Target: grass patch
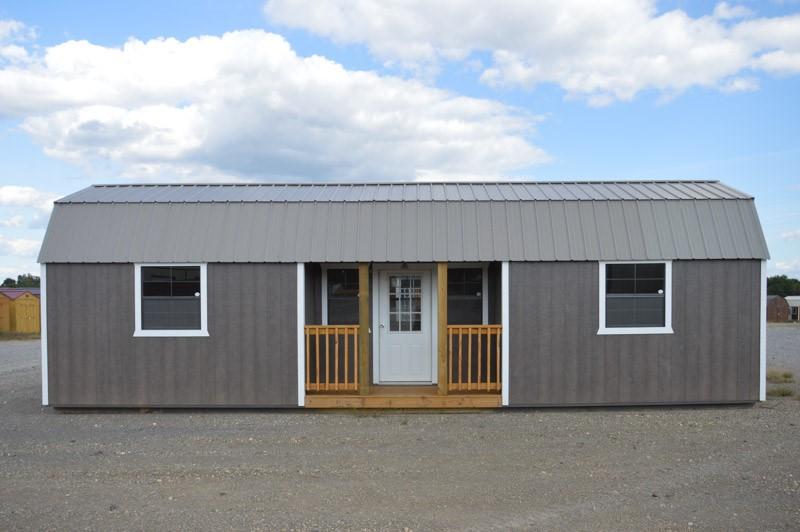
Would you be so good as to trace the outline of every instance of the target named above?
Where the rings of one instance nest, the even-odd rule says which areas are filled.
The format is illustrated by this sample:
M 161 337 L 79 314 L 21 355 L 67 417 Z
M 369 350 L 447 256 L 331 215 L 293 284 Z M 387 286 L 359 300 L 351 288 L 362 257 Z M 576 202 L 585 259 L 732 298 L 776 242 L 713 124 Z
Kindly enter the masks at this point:
M 40 339 L 40 335 L 37 333 L 27 333 L 5 332 L 0 332 L 0 341 L 15 340 L 36 340 Z
M 791 387 L 785 386 L 775 386 L 767 389 L 767 395 L 773 397 L 788 397 L 793 395 L 794 391 Z
M 767 382 L 774 384 L 794 383 L 794 377 L 792 372 L 779 370 L 767 370 Z

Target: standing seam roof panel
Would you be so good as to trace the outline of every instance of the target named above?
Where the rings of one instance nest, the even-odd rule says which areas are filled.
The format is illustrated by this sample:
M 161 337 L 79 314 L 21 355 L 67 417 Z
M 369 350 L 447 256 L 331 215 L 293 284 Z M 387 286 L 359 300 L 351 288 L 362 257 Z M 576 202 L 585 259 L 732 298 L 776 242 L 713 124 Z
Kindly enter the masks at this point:
M 768 255 L 752 200 L 523 201 L 459 202 L 446 202 L 202 203 L 174 203 L 56 204 L 40 255 L 41 262 L 338 262 L 525 260 L 529 261 L 764 258 Z

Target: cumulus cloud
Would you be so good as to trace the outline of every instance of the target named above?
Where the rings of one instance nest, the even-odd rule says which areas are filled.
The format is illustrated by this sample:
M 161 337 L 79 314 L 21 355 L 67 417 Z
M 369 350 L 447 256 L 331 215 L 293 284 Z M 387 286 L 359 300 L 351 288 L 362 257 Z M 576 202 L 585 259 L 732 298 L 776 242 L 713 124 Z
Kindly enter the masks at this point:
M 41 211 L 48 212 L 52 209 L 52 205 L 57 196 L 53 194 L 39 190 L 33 187 L 28 186 L 8 185 L 0 185 L 0 205 L 6 206 L 31 207 Z
M 27 50 L 14 42 L 22 42 L 31 40 L 36 36 L 35 31 L 21 22 L 9 19 L 0 20 L 0 62 L 21 63 L 28 61 L 29 57 Z
M 8 255 L 26 257 L 34 256 L 38 252 L 41 242 L 37 240 L 22 238 L 8 238 L 0 234 L 0 255 Z
M 20 215 L 14 215 L 10 217 L 2 220 L 0 220 L 0 226 L 10 228 L 16 228 L 23 227 L 24 223 L 24 218 Z
M 351 71 L 325 57 L 299 57 L 284 38 L 258 29 L 187 39 L 130 40 L 120 47 L 99 46 L 85 41 L 70 41 L 51 47 L 24 65 L 10 65 L 0 70 L 0 115 L 22 117 L 22 128 L 44 147 L 46 154 L 78 164 L 106 164 L 121 176 L 147 179 L 355 178 L 366 179 L 412 178 L 419 175 L 500 174 L 547 160 L 547 155 L 530 141 L 538 117 L 490 100 L 464 97 L 411 80 L 364 71 Z
M 8 41 L 14 39 L 30 36 L 31 30 L 23 23 L 19 21 L 11 19 L 0 19 L 0 42 Z
M 779 274 L 784 274 L 790 276 L 800 276 L 800 259 L 791 259 L 787 260 L 781 260 L 775 261 L 774 266 L 774 270 Z
M 388 63 L 426 74 L 443 61 L 472 61 L 475 52 L 490 52 L 492 60 L 479 76 L 488 85 L 532 87 L 544 83 L 558 83 L 570 97 L 583 97 L 592 105 L 604 105 L 617 100 L 630 100 L 643 90 L 655 89 L 673 96 L 693 86 L 716 87 L 732 90 L 753 90 L 753 82 L 740 75 L 744 70 L 788 74 L 800 72 L 800 15 L 752 19 L 750 9 L 722 2 L 709 15 L 695 18 L 678 9 L 659 14 L 655 0 L 546 0 L 534 2 L 487 2 L 483 0 L 440 2 L 414 0 L 268 0 L 264 9 L 269 20 L 291 27 L 302 28 L 342 43 L 365 43 L 376 57 Z
M 793 230 L 784 232 L 781 234 L 781 238 L 785 240 L 800 240 L 800 229 L 796 230 Z

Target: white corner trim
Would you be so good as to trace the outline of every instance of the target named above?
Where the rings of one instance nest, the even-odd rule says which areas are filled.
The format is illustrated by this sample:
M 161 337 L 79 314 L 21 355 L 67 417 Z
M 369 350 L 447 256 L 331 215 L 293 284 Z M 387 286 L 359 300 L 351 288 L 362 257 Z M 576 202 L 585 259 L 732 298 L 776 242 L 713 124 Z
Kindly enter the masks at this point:
M 501 301 L 502 343 L 502 351 L 501 355 L 502 363 L 502 406 L 509 406 L 510 400 L 509 388 L 510 386 L 509 377 L 510 373 L 509 362 L 510 355 L 509 351 L 510 319 L 510 307 L 509 296 L 510 292 L 509 271 L 509 261 L 504 261 L 501 265 Z
M 767 368 L 766 357 L 767 337 L 766 339 L 767 329 L 766 323 L 767 305 L 767 260 L 761 260 L 760 283 L 760 294 L 759 345 L 760 367 L 759 380 L 759 401 L 766 401 L 766 372 Z
M 672 276 L 672 260 L 640 260 L 638 261 L 599 261 L 598 274 L 599 288 L 598 292 L 599 322 L 598 335 L 638 335 L 661 334 L 673 334 L 672 321 L 672 301 L 673 297 Z M 665 322 L 663 327 L 606 327 L 606 264 L 641 264 L 644 263 L 665 263 Z
M 40 266 L 40 326 L 41 352 L 41 393 L 42 397 L 41 402 L 42 406 L 49 406 L 48 361 L 47 328 L 47 292 L 46 269 L 46 264 L 42 263 Z
M 305 346 L 304 337 L 305 333 L 304 329 L 305 323 L 305 263 L 297 263 L 297 298 L 296 302 L 297 312 L 297 386 L 298 406 L 303 407 L 305 403 Z
M 135 322 L 134 337 L 208 337 L 208 315 L 207 308 L 208 304 L 207 295 L 207 264 L 203 263 L 136 263 L 134 266 L 134 302 L 135 308 L 134 316 Z M 141 322 L 141 267 L 154 267 L 163 266 L 200 266 L 200 272 L 201 324 L 200 329 L 194 330 L 159 330 L 151 329 L 143 330 Z

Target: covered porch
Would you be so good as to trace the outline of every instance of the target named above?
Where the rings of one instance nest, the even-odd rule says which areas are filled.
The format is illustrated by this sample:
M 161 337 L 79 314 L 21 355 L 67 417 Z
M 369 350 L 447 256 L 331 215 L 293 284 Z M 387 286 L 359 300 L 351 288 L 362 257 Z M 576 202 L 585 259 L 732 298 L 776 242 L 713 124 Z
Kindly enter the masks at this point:
M 503 324 L 507 300 L 507 263 L 374 263 L 340 264 L 309 263 L 298 266 L 298 274 L 302 268 L 303 290 L 302 332 L 298 337 L 298 347 L 303 356 L 298 365 L 298 384 L 304 392 L 302 405 L 308 408 L 496 408 L 503 405 L 504 362 L 503 355 L 507 345 Z

